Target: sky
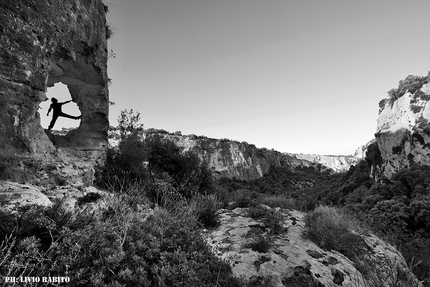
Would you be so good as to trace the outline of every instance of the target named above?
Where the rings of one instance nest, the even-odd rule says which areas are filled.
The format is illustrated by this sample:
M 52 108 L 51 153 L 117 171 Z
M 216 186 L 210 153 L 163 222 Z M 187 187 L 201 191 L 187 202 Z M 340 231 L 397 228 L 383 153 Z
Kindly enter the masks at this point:
M 349 155 L 374 137 L 380 100 L 387 97 L 387 91 L 398 86 L 400 80 L 411 74 L 426 76 L 430 68 L 430 16 L 430 0 L 194 0 L 104 0 L 110 9 L 106 19 L 113 31 L 113 35 L 108 41 L 109 50 L 108 73 L 112 81 L 109 89 L 110 100 L 116 103 L 110 109 L 110 124 L 116 126 L 120 111 L 125 109 L 140 113 L 144 127 L 240 141 L 283 152 L 334 155 Z M 57 95 L 60 101 L 68 100 L 70 96 L 65 85 L 58 84 L 48 90 L 47 97 Z M 55 128 L 79 125 L 79 121 L 65 119 L 57 123 Z M 73 115 L 80 113 L 75 103 L 69 103 L 64 110 Z M 49 125 L 49 118 L 42 112 L 42 126 Z M 46 102 L 42 108 L 47 110 L 50 103 Z

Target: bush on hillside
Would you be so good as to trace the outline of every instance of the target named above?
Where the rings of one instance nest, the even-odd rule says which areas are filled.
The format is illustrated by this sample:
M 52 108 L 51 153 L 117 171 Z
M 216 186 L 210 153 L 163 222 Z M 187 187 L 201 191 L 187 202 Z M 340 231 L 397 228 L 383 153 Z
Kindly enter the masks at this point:
M 258 196 L 258 192 L 252 192 L 247 189 L 239 189 L 230 193 L 228 197 L 228 201 L 232 204 L 229 207 L 230 209 L 239 208 L 253 207 L 257 205 L 256 200 Z
M 363 238 L 352 230 L 360 230 L 358 224 L 343 212 L 333 207 L 323 206 L 318 206 L 315 210 L 307 214 L 305 218 L 305 230 L 304 235 L 325 250 L 335 250 L 343 254 L 355 262 L 355 257 L 366 253 L 369 248 Z
M 254 251 L 261 253 L 266 253 L 271 249 L 272 245 L 272 244 L 268 238 L 260 235 L 252 238 L 251 237 L 251 241 L 246 244 L 245 247 L 248 248 L 252 249 Z
M 407 92 L 414 93 L 418 90 L 425 84 L 429 82 L 429 78 L 428 76 L 420 77 L 422 76 L 412 75 L 408 75 L 404 80 L 400 80 L 398 88 L 389 90 L 388 92 L 391 104 L 392 103 L 396 100 L 402 96 Z
M 0 243 L 0 273 L 9 276 L 40 276 L 64 274 L 70 277 L 70 286 L 241 286 L 241 282 L 233 277 L 229 265 L 213 255 L 195 227 L 193 211 L 186 205 L 176 205 L 175 210 L 157 209 L 153 216 L 143 222 L 141 214 L 127 204 L 126 196 L 111 198 L 103 217 L 84 222 L 71 217 L 64 219 L 64 212 L 59 210 L 43 209 L 36 207 L 29 207 L 27 212 L 18 218 L 0 211 L 0 217 L 9 218 L 6 226 L 4 221 L 0 221 L 0 230 L 7 230 Z M 66 221 L 60 224 L 61 218 Z
M 202 227 L 207 228 L 214 228 L 220 226 L 220 221 L 218 211 L 220 208 L 220 203 L 218 199 L 217 199 L 215 195 L 207 195 L 203 196 L 201 195 L 197 195 L 192 199 L 191 204 L 194 205 L 194 212 L 198 222 L 200 223 Z
M 273 208 L 277 207 L 285 209 L 298 209 L 298 207 L 297 200 L 287 195 L 280 195 L 274 196 L 276 195 L 272 195 L 264 196 L 264 195 L 257 199 L 258 204 L 263 204 Z
M 211 193 L 213 186 L 212 174 L 206 163 L 201 161 L 197 155 L 191 152 L 185 152 L 173 142 L 162 139 L 159 135 L 155 135 L 147 139 L 149 169 L 152 176 L 158 177 L 165 173 L 169 175 L 173 180 L 173 184 L 184 197 L 191 198 L 193 194 L 199 193 L 200 194 Z
M 268 235 L 277 235 L 284 231 L 283 224 L 284 219 L 280 212 L 276 210 L 266 206 L 259 205 L 257 206 L 248 208 L 247 213 L 248 216 L 256 220 L 261 220 L 264 224 L 268 231 Z
M 143 125 L 139 123 L 141 114 L 126 110 L 122 111 L 118 119 L 118 127 L 120 140 L 118 146 L 108 150 L 107 159 L 105 166 L 98 169 L 96 176 L 96 183 L 99 187 L 108 189 L 112 191 L 123 192 L 135 189 L 136 184 L 145 186 L 147 190 L 152 190 L 151 194 L 154 196 L 154 192 L 157 188 L 155 185 L 155 179 L 166 180 L 170 182 L 177 191 L 185 197 L 190 198 L 197 193 L 203 194 L 212 192 L 213 184 L 212 174 L 206 163 L 202 162 L 195 153 L 185 152 L 173 142 L 162 138 L 157 134 L 144 138 L 144 132 Z
M 129 185 L 134 184 L 137 182 L 148 179 L 148 172 L 145 163 L 147 160 L 147 147 L 143 135 L 143 125 L 139 123 L 141 114 L 132 112 L 134 110 L 123 110 L 118 118 L 118 125 L 120 140 L 118 146 L 108 149 L 107 158 L 104 166 L 97 169 L 95 184 L 99 187 L 119 192 L 129 189 Z

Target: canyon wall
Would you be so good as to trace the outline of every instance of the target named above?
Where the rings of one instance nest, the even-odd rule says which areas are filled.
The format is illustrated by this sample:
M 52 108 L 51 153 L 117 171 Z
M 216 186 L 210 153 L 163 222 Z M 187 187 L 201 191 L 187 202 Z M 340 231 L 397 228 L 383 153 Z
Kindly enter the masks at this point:
M 331 169 L 336 172 L 347 172 L 351 165 L 356 165 L 360 159 L 360 158 L 354 155 L 345 155 L 347 156 L 339 155 L 327 155 L 305 154 L 288 154 L 295 157 L 298 159 L 306 160 L 315 163 L 320 164 Z
M 391 97 L 381 101 L 379 115 L 377 122 L 377 130 L 375 135 L 382 158 L 381 172 L 389 179 L 394 174 L 401 169 L 409 167 L 414 164 L 430 165 L 430 90 L 429 77 L 410 76 L 401 82 L 398 89 L 390 91 Z
M 321 170 L 330 170 L 334 172 L 339 172 L 348 170 L 350 166 L 357 163 L 359 160 L 352 156 L 328 156 L 297 154 L 281 153 L 281 152 L 264 148 L 257 148 L 255 145 L 226 139 L 216 139 L 193 135 L 183 135 L 179 132 L 174 133 L 170 133 L 163 130 L 149 129 L 145 131 L 145 137 L 158 136 L 173 142 L 185 151 L 191 151 L 197 154 L 201 160 L 206 162 L 216 175 L 223 177 L 235 178 L 245 180 L 251 180 L 260 178 L 269 172 L 271 167 L 288 167 L 292 169 L 303 167 L 312 167 Z M 114 138 L 116 137 L 112 135 L 110 141 L 112 145 L 116 144 Z

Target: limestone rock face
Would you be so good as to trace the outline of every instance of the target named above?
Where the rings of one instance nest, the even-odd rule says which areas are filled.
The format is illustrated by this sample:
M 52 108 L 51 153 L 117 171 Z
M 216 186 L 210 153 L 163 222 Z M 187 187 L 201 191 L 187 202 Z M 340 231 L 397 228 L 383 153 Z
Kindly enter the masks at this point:
M 430 165 L 430 127 L 429 123 L 430 117 L 430 83 L 427 83 L 412 93 L 408 91 L 394 101 L 391 101 L 387 99 L 382 101 L 377 124 L 376 140 L 383 159 L 382 172 L 389 178 L 400 169 L 409 167 L 415 163 L 426 165 Z
M 354 154 L 354 157 L 361 160 L 364 160 L 369 147 L 370 146 L 375 143 L 376 143 L 376 139 L 373 139 L 371 140 L 365 144 L 357 148 Z
M 150 137 L 156 135 L 173 142 L 178 146 L 182 147 L 184 151 L 190 151 L 194 152 L 199 156 L 201 160 L 207 162 L 209 166 L 218 176 L 248 180 L 257 179 L 268 173 L 271 167 L 289 166 L 293 169 L 300 166 L 304 167 L 317 166 L 313 163 L 305 160 L 297 159 L 296 157 L 273 150 L 269 150 L 264 148 L 260 149 L 251 144 L 223 139 L 214 139 L 201 136 L 189 135 L 184 135 L 154 132 L 147 132 L 145 137 Z
M 214 171 L 216 175 L 223 177 L 235 178 L 243 180 L 250 180 L 257 179 L 268 173 L 271 167 L 288 167 L 292 169 L 300 167 L 313 167 L 317 169 L 324 170 L 330 169 L 336 172 L 347 171 L 351 165 L 359 161 L 352 156 L 331 156 L 303 155 L 284 153 L 264 148 L 257 148 L 255 145 L 226 139 L 216 139 L 193 135 L 182 135 L 178 132 L 174 133 L 169 133 L 163 130 L 150 129 L 145 131 L 145 136 L 150 137 L 155 135 L 173 142 L 185 151 L 190 151 L 194 152 L 199 156 L 201 160 L 207 162 L 210 168 Z M 112 146 L 116 144 L 115 136 L 111 136 L 110 142 Z
M 58 148 L 67 147 L 71 156 L 76 151 L 94 161 L 103 161 L 107 148 L 108 110 L 109 105 L 107 81 L 107 54 L 105 7 L 101 0 L 81 0 L 71 1 L 65 0 L 25 1 L 3 0 L 0 6 L 0 150 L 16 153 L 27 153 L 46 156 L 54 154 Z M 67 85 L 72 99 L 79 106 L 82 116 L 79 128 L 60 138 L 50 140 L 50 133 L 46 133 L 40 124 L 39 103 L 47 100 L 46 89 L 59 82 Z
M 302 234 L 305 226 L 304 219 L 305 213 L 293 210 L 277 210 L 283 216 L 283 230 L 277 235 L 270 235 L 266 225 L 261 221 L 248 217 L 246 208 L 237 208 L 233 210 L 220 210 L 221 227 L 205 234 L 206 241 L 212 248 L 215 254 L 230 263 L 234 274 L 250 281 L 256 286 L 342 286 L 346 287 L 365 286 L 394 286 L 395 274 L 399 270 L 405 274 L 404 281 L 395 282 L 396 286 L 422 286 L 409 270 L 404 259 L 396 249 L 373 235 L 362 236 L 367 245 L 371 247 L 369 258 L 373 265 L 369 269 L 371 273 L 364 276 L 351 260 L 338 252 L 323 250 L 311 241 L 303 238 Z M 263 249 L 262 245 L 252 244 L 258 237 L 263 238 L 270 243 L 268 247 Z M 370 285 L 367 278 L 376 278 L 381 285 Z
M 360 158 L 355 156 L 349 155 L 350 156 L 327 155 L 304 154 L 289 154 L 294 156 L 298 159 L 303 159 L 315 163 L 320 164 L 329 168 L 336 172 L 344 172 L 348 170 L 351 165 L 357 164 Z

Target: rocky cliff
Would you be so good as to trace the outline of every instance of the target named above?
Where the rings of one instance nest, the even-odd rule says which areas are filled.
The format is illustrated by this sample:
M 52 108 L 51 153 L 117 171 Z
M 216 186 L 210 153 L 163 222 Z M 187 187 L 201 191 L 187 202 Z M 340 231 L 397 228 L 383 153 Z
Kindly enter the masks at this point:
M 354 155 L 341 156 L 337 155 L 327 155 L 305 154 L 288 154 L 302 160 L 306 160 L 315 163 L 320 164 L 329 168 L 336 172 L 344 172 L 348 170 L 350 166 L 358 163 L 361 158 Z
M 407 168 L 416 163 L 426 165 L 430 165 L 430 90 L 429 77 L 408 76 L 405 80 L 400 81 L 399 88 L 389 91 L 390 97 L 381 101 L 379 115 L 377 122 L 377 130 L 375 135 L 383 161 L 381 171 L 389 178 L 395 173 L 403 168 Z
M 295 157 L 272 150 L 262 149 L 256 148 L 254 145 L 243 142 L 232 141 L 227 139 L 213 139 L 202 136 L 173 134 L 165 133 L 158 131 L 147 130 L 146 135 L 148 137 L 158 135 L 173 142 L 178 146 L 182 147 L 184 151 L 193 151 L 199 156 L 201 160 L 207 162 L 210 168 L 219 176 L 248 180 L 257 179 L 268 173 L 272 166 L 289 166 L 292 168 L 300 166 L 314 166 L 313 163 L 295 158 Z
M 296 154 L 283 153 L 273 150 L 269 150 L 265 148 L 257 148 L 255 145 L 226 139 L 216 139 L 193 135 L 183 135 L 179 132 L 173 133 L 169 133 L 163 130 L 147 129 L 145 133 L 146 138 L 157 135 L 168 140 L 172 141 L 177 145 L 183 148 L 184 151 L 193 151 L 204 161 L 208 163 L 209 167 L 219 176 L 247 180 L 257 179 L 268 173 L 271 167 L 289 166 L 293 169 L 299 167 L 313 167 L 322 170 L 330 169 L 336 172 L 345 171 L 359 160 L 352 156 L 327 156 Z M 113 139 L 110 139 L 111 143 L 115 143 Z
M 3 0 L 0 4 L 0 152 L 7 154 L 29 154 L 46 160 L 50 158 L 55 161 L 61 160 L 58 155 L 68 156 L 71 162 L 73 158 L 86 159 L 91 162 L 103 161 L 107 148 L 108 110 L 107 63 L 108 54 L 106 38 L 107 31 L 105 17 L 106 7 L 101 0 L 78 0 L 74 1 L 60 0 L 35 1 L 29 0 L 19 1 Z M 79 106 L 82 116 L 79 128 L 70 132 L 64 136 L 56 136 L 42 128 L 38 109 L 41 102 L 48 100 L 46 94 L 47 89 L 57 83 L 67 84 L 71 99 Z M 59 99 L 60 103 L 70 99 Z

